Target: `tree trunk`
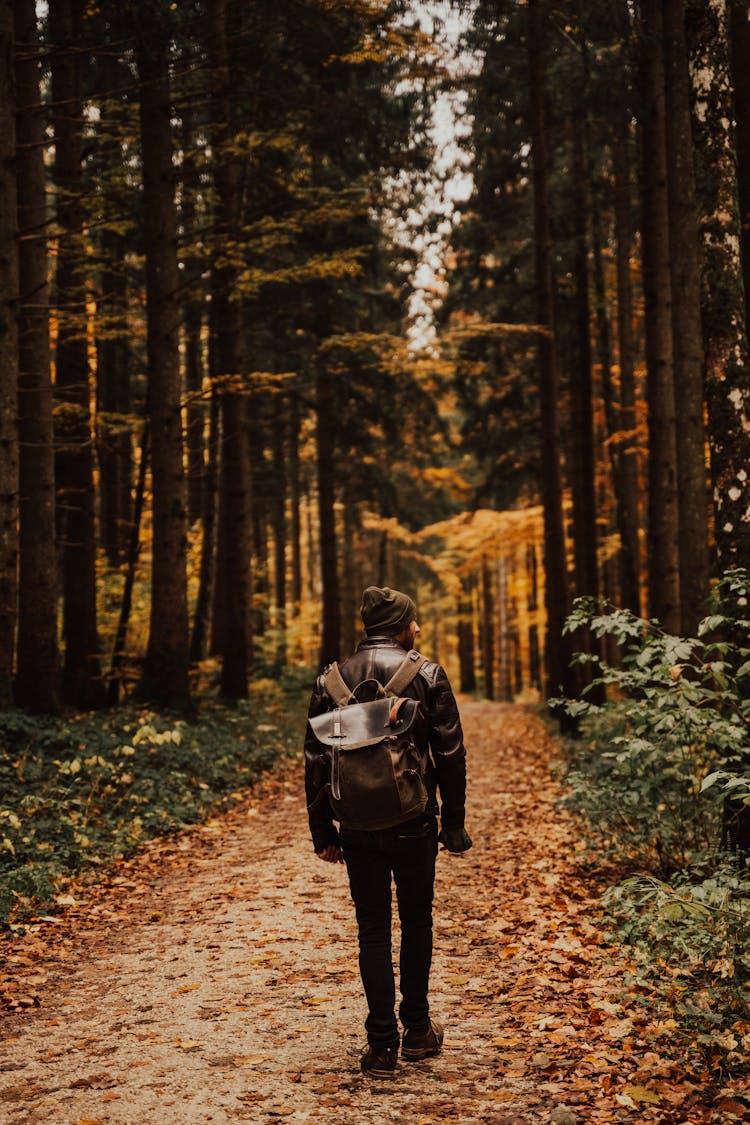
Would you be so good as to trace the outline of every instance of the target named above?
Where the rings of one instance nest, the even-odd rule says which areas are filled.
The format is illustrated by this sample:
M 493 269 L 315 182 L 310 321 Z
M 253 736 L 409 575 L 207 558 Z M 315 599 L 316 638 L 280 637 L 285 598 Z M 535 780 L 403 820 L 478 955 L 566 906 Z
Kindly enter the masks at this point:
M 482 665 L 484 696 L 489 700 L 495 700 L 495 605 L 492 576 L 488 560 L 483 557 L 481 571 L 481 626 L 480 630 L 482 654 Z
M 203 367 L 201 338 L 203 323 L 200 302 L 190 300 L 185 303 L 184 318 L 184 349 L 186 404 L 186 443 L 188 514 L 191 525 L 200 519 L 204 509 L 203 500 L 206 472 L 204 444 L 204 435 L 206 404 L 203 398 Z
M 128 300 L 126 254 L 128 247 L 126 236 L 105 223 L 98 240 L 101 261 L 96 330 L 97 451 L 99 470 L 99 501 L 100 537 L 111 566 L 119 566 L 127 557 L 132 509 L 133 441 L 129 417 L 131 410 L 130 351 L 128 333 Z M 113 55 L 104 52 L 99 61 L 105 99 L 95 148 L 96 174 L 109 177 L 122 160 L 122 138 L 128 111 L 122 100 L 121 89 L 131 78 L 129 69 Z M 107 208 L 107 217 L 118 207 L 127 207 L 124 189 L 120 188 Z
M 532 543 L 527 547 L 525 560 L 526 564 L 528 594 L 527 601 L 527 611 L 529 615 L 535 615 L 538 611 L 538 567 L 536 546 Z M 538 627 L 533 622 L 528 628 L 529 664 L 529 676 L 531 685 L 541 689 L 543 684 L 542 667 L 539 644 Z
M 214 299 L 216 303 L 215 336 L 218 380 L 226 387 L 222 393 L 222 449 L 221 454 L 219 528 L 227 610 L 223 625 L 221 692 L 228 698 L 238 699 L 247 697 L 252 654 L 251 599 L 250 483 L 248 413 L 248 398 L 239 386 L 243 366 L 242 305 L 233 297 L 236 284 L 235 266 L 218 264 L 215 269 Z M 233 111 L 226 0 L 211 0 L 208 10 L 212 50 L 214 130 L 214 180 L 217 196 L 215 228 L 218 244 L 237 238 L 242 195 L 241 164 L 231 152 Z
M 621 588 L 611 584 L 613 568 L 607 568 L 601 576 L 610 578 L 603 585 L 605 594 L 622 605 L 624 591 L 629 601 L 638 602 L 637 477 L 633 463 L 633 479 L 626 473 L 625 458 L 622 446 L 612 439 L 621 425 L 614 386 L 612 337 L 605 279 L 603 246 L 605 241 L 592 152 L 590 118 L 591 63 L 585 27 L 585 12 L 583 3 L 579 0 L 579 19 L 582 28 L 581 43 L 584 88 L 581 109 L 583 124 L 584 150 L 590 194 L 591 232 L 597 349 L 601 373 L 601 389 L 608 442 L 607 446 L 614 500 L 614 524 L 620 537 L 620 566 Z M 615 126 L 614 148 L 627 145 L 627 109 L 632 103 L 624 62 L 621 55 L 614 63 L 614 78 L 622 108 Z M 622 44 L 627 44 L 630 36 L 630 15 L 627 6 L 615 10 L 615 20 Z M 628 194 L 625 201 L 625 230 L 628 240 L 628 272 L 629 268 L 629 185 L 627 173 L 620 178 Z M 630 376 L 630 408 L 634 400 L 631 365 Z M 628 495 L 629 487 L 634 487 L 634 495 Z M 591 675 L 583 675 L 587 683 Z M 632 325 L 628 326 L 632 337 Z
M 136 484 L 132 515 L 130 519 L 130 537 L 126 557 L 126 570 L 120 612 L 113 650 L 107 693 L 107 703 L 111 706 L 116 706 L 120 699 L 127 633 L 132 607 L 132 596 L 135 583 L 137 565 L 140 548 L 140 530 L 145 497 L 146 479 L 150 453 L 150 439 L 148 423 L 145 424 L 140 445 L 140 459 Z
M 502 555 L 497 559 L 497 564 L 498 644 L 499 698 L 503 701 L 509 702 L 513 698 L 511 659 L 511 631 L 509 618 L 510 614 L 508 583 L 508 559 Z
M 330 376 L 319 361 L 316 378 L 317 461 L 322 593 L 322 629 L 320 659 L 323 666 L 339 658 L 341 628 L 335 509 L 335 463 L 334 442 L 336 412 Z
M 643 253 L 649 444 L 648 476 L 649 614 L 658 619 L 667 631 L 677 633 L 680 628 L 679 559 L 679 521 L 677 483 L 675 397 L 673 377 L 673 359 L 665 118 L 665 97 L 661 0 L 641 0 L 641 85 L 643 96 L 642 128 Z
M 270 593 L 270 567 L 268 533 L 269 512 L 268 495 L 271 486 L 269 481 L 262 435 L 257 423 L 254 428 L 254 438 L 250 450 L 250 476 L 252 483 L 251 514 L 250 512 L 253 575 L 254 579 L 254 608 L 251 616 L 253 632 L 259 637 L 264 637 L 269 623 Z M 253 399 L 256 419 L 264 418 L 264 404 L 262 394 L 256 394 Z
M 750 375 L 744 289 L 740 256 L 741 235 L 735 153 L 732 132 L 733 113 L 727 39 L 727 13 L 725 0 L 702 3 L 690 0 L 687 27 L 693 89 L 697 179 L 703 236 L 704 270 L 702 287 L 706 393 L 708 410 L 715 535 L 720 567 L 734 565 L 750 566 Z
M 57 255 L 56 292 L 58 331 L 55 363 L 57 408 L 56 415 L 58 529 L 62 571 L 64 658 L 62 688 L 65 701 L 76 708 L 89 709 L 105 704 L 97 628 L 94 466 L 90 401 L 89 366 L 85 334 L 86 312 L 86 264 L 83 245 L 82 172 L 82 139 L 83 117 L 78 29 L 71 0 L 50 0 L 49 25 L 52 43 L 51 68 L 55 157 L 54 176 L 57 193 L 57 222 L 60 230 Z
M 583 147 L 583 135 L 578 120 L 572 127 L 573 162 L 573 200 L 575 235 L 575 257 L 574 270 L 577 320 L 577 355 L 570 374 L 570 400 L 571 436 L 569 452 L 570 484 L 573 500 L 574 550 L 576 595 L 598 596 L 597 546 L 597 518 L 595 492 L 595 467 L 593 421 L 592 385 L 591 315 L 589 298 L 588 243 L 588 216 L 590 209 L 586 196 L 586 163 Z
M 100 277 L 101 292 L 97 317 L 105 322 L 101 338 L 97 340 L 97 446 L 100 475 L 100 517 L 101 539 L 110 564 L 117 567 L 127 556 L 132 505 L 131 484 L 133 463 L 131 430 L 127 418 L 131 411 L 131 396 L 128 345 L 125 335 L 125 320 L 127 305 L 127 288 L 125 268 L 126 240 L 117 232 L 103 231 L 101 237 L 101 247 L 104 264 Z
M 623 111 L 619 116 L 613 139 L 614 212 L 616 249 L 618 359 L 620 370 L 619 416 L 617 429 L 628 436 L 619 442 L 618 453 L 622 483 L 622 493 L 619 506 L 619 528 L 621 540 L 620 563 L 620 583 L 622 604 L 637 615 L 641 615 L 639 530 L 641 525 L 641 507 L 636 446 L 636 424 L 635 347 L 633 327 L 633 298 L 631 272 L 632 241 L 630 163 L 628 151 L 630 138 L 630 115 Z
M 299 410 L 296 398 L 292 395 L 288 439 L 288 448 L 291 510 L 290 514 L 291 554 L 291 615 L 296 618 L 299 614 L 302 600 L 302 551 L 301 512 L 302 494 L 300 474 L 299 447 L 299 435 L 300 431 Z
M 249 509 L 249 462 L 247 408 L 247 396 L 225 393 L 222 397 L 222 448 L 220 462 L 220 479 L 219 532 L 225 589 L 226 609 L 223 629 L 221 691 L 226 698 L 235 700 L 247 697 L 252 654 L 252 634 L 250 624 L 250 610 L 252 595 L 250 560 L 251 551 Z
M 197 663 L 205 659 L 208 641 L 209 625 L 217 565 L 217 529 L 218 483 L 221 439 L 220 434 L 220 403 L 218 394 L 214 391 L 210 400 L 208 456 L 203 494 L 202 541 L 198 593 L 195 606 L 190 648 L 190 662 Z
M 19 287 L 17 189 L 15 168 L 16 144 L 13 5 L 11 0 L 0 2 L 0 87 L 2 91 L 0 106 L 0 441 L 0 708 L 11 707 L 16 613 L 18 546 L 18 401 L 19 377 L 17 303 Z
M 746 332 L 750 331 L 750 8 L 747 0 L 730 0 L 730 40 L 734 101 L 739 210 L 741 230 L 742 267 L 744 287 Z
M 222 394 L 218 377 L 219 367 L 218 344 L 218 285 L 215 265 L 211 272 L 211 300 L 209 314 L 209 372 L 212 388 L 211 416 L 212 420 L 211 441 L 215 443 L 212 450 L 215 476 L 214 511 L 209 508 L 212 499 L 210 488 L 204 498 L 204 547 L 206 541 L 208 517 L 215 519 L 214 539 L 211 546 L 213 554 L 213 574 L 209 592 L 209 606 L 210 631 L 208 650 L 212 656 L 220 655 L 225 645 L 225 625 L 227 610 L 224 546 L 225 537 L 221 531 L 223 518 L 221 514 L 222 499 L 221 481 L 224 440 L 222 429 Z
M 341 577 L 341 602 L 342 610 L 341 633 L 341 648 L 343 653 L 348 654 L 353 652 L 356 646 L 356 621 L 359 602 L 355 571 L 355 546 L 357 535 L 357 516 L 350 490 L 345 485 L 343 509 L 343 533 Z
M 40 95 L 40 66 L 35 0 L 15 0 L 15 18 L 17 98 L 17 161 L 19 248 L 19 544 L 17 660 L 15 699 L 20 707 L 41 712 L 55 712 L 59 706 L 59 659 L 57 633 L 57 567 L 55 547 L 55 495 L 53 405 L 49 337 L 49 293 L 46 227 L 47 215 L 44 158 L 44 120 Z
M 558 411 L 559 392 L 557 371 L 552 244 L 548 191 L 550 163 L 545 104 L 546 65 L 544 44 L 547 12 L 545 0 L 528 0 L 527 40 L 534 197 L 534 222 L 537 320 L 542 327 L 538 339 L 542 433 L 541 491 L 544 509 L 547 631 L 545 646 L 546 650 L 547 696 L 557 690 L 559 685 L 571 683 L 566 646 L 562 633 L 563 625 L 569 609 L 569 598 L 562 502 L 561 456 Z
M 171 106 L 166 29 L 144 9 L 139 8 L 137 17 L 137 59 L 140 88 L 140 111 L 143 163 L 144 242 L 146 254 L 148 401 L 152 447 L 153 511 L 153 559 L 149 640 L 139 694 L 162 705 L 180 707 L 189 706 L 187 584 L 186 579 L 187 529 L 181 424 L 178 285 L 175 202 L 171 134 Z
M 286 587 L 286 556 L 287 536 L 286 503 L 285 413 L 281 410 L 276 410 L 272 419 L 273 462 L 274 467 L 272 499 L 272 529 L 274 549 L 274 598 L 276 617 L 277 648 L 275 666 L 279 672 L 286 665 L 286 618 L 287 610 Z
M 466 579 L 462 584 L 462 592 L 458 601 L 458 648 L 461 692 L 472 693 L 476 691 L 476 680 L 473 617 L 471 595 L 466 590 Z
M 310 601 L 316 600 L 318 590 L 317 575 L 321 570 L 318 546 L 315 533 L 315 524 L 313 512 L 313 483 L 309 480 L 307 492 L 306 517 L 307 569 L 307 591 Z
M 708 508 L 706 473 L 700 283 L 701 273 L 701 253 L 695 185 L 690 100 L 690 83 L 684 25 L 684 0 L 663 0 L 666 108 L 666 143 L 668 168 L 673 352 L 676 413 L 677 460 L 679 487 L 679 576 L 682 633 L 693 636 L 705 612 L 709 581 Z
M 204 374 L 202 337 L 203 321 L 203 304 L 199 290 L 201 265 L 192 258 L 187 258 L 184 271 L 187 294 L 183 306 L 183 332 L 186 405 L 185 411 L 186 419 L 185 436 L 187 471 L 187 499 L 189 520 L 191 524 L 202 518 L 204 512 L 203 495 L 206 471 L 204 452 L 204 432 L 206 409 L 202 395 Z M 192 110 L 189 106 L 182 109 L 183 179 L 181 205 L 181 220 L 185 239 L 188 243 L 197 237 L 195 230 L 196 220 L 195 193 L 199 190 L 198 173 L 194 152 L 196 141 Z

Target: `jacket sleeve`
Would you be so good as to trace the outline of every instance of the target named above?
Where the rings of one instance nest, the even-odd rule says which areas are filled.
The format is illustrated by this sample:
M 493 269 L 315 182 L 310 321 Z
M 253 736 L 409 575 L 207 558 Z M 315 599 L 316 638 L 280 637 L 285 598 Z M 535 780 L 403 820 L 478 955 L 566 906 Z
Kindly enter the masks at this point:
M 441 823 L 444 828 L 451 829 L 465 827 L 466 759 L 462 729 L 456 700 L 446 673 L 440 666 L 429 694 L 430 747 L 436 773 L 441 805 Z
M 326 789 L 328 778 L 327 760 L 324 756 L 324 749 L 315 737 L 308 720 L 306 728 L 304 745 L 305 765 L 305 787 L 309 825 L 315 852 L 319 852 L 331 845 L 337 845 L 339 841 L 338 831 L 334 823 Z M 331 709 L 331 702 L 323 686 L 322 677 L 319 677 L 313 690 L 308 713 L 308 719 L 312 718 Z

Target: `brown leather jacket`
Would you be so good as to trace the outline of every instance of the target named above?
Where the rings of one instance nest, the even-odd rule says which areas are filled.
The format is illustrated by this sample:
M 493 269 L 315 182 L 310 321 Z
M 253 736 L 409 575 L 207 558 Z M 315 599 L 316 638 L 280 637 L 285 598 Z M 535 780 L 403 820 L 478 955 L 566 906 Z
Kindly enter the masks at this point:
M 422 704 L 422 713 L 415 730 L 415 741 L 425 753 L 429 750 L 427 778 L 433 812 L 438 813 L 437 791 L 441 802 L 439 811 L 443 828 L 463 828 L 466 784 L 465 748 L 457 704 L 446 673 L 440 665 L 428 661 L 422 665 L 416 677 L 403 693 L 406 697 L 418 699 Z M 316 853 L 339 841 L 328 799 L 319 797 L 327 781 L 327 772 L 321 746 L 316 740 L 308 722 L 305 738 L 305 783 L 310 829 Z M 385 685 L 405 658 L 405 648 L 391 637 L 370 636 L 361 642 L 356 652 L 340 665 L 341 676 L 351 689 L 365 679 L 375 679 Z M 309 719 L 332 709 L 336 706 L 325 690 L 322 675 L 315 683 L 309 709 Z

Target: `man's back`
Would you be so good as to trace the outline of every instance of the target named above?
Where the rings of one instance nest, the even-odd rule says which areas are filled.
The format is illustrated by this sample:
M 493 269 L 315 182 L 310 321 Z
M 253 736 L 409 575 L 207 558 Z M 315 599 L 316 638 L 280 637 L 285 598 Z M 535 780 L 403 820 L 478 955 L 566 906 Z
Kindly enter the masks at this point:
M 420 779 L 420 802 L 400 809 L 400 815 L 414 807 L 418 814 L 409 819 L 379 820 L 374 813 L 374 797 L 363 806 L 382 827 L 353 827 L 347 820 L 339 771 L 348 694 L 358 687 L 357 699 L 376 698 L 406 661 L 419 632 L 414 601 L 407 595 L 387 587 L 369 587 L 364 591 L 360 611 L 367 636 L 355 653 L 339 665 L 340 678 L 332 667 L 316 679 L 308 717 L 312 721 L 341 705 L 342 713 L 316 724 L 331 746 L 319 743 L 309 721 L 305 739 L 305 780 L 310 828 L 317 856 L 328 863 L 345 861 L 358 924 L 359 964 L 368 1005 L 365 1026 L 369 1040 L 360 1060 L 363 1072 L 374 1077 L 392 1077 L 397 1067 L 400 1039 L 395 1012 L 395 986 L 391 947 L 391 880 L 395 881 L 401 929 L 399 1018 L 404 1028 L 402 1058 L 413 1062 L 436 1054 L 443 1044 L 443 1027 L 429 1015 L 428 985 L 432 953 L 432 908 L 435 867 L 439 839 L 449 851 L 462 852 L 472 846 L 464 827 L 465 753 L 457 705 L 446 674 L 439 664 L 415 659 L 415 675 L 388 690 L 419 702 L 418 717 L 414 722 L 414 742 L 426 763 L 426 774 L 418 773 L 427 785 L 428 807 L 424 808 L 424 785 Z M 365 794 L 375 775 L 362 761 L 362 788 Z M 353 739 L 349 750 L 353 753 L 370 744 Z M 340 827 L 335 826 L 330 794 L 338 811 Z M 397 706 L 388 714 L 388 726 L 399 713 Z M 389 771 L 397 774 L 396 765 L 388 758 Z
M 424 754 L 429 751 L 427 779 L 431 808 L 437 813 L 437 789 L 440 796 L 442 826 L 447 829 L 462 828 L 464 823 L 465 781 L 465 754 L 461 725 L 455 698 L 444 670 L 436 663 L 427 660 L 402 694 L 408 698 L 415 698 L 423 705 L 415 726 L 415 741 Z M 356 652 L 340 664 L 339 669 L 346 685 L 351 689 L 366 680 L 375 680 L 384 686 L 401 665 L 406 653 L 404 646 L 391 637 L 369 636 L 360 643 Z M 309 764 L 306 772 L 308 805 L 310 809 L 310 825 L 316 851 L 320 851 L 336 837 L 328 801 L 320 800 L 320 789 L 328 783 L 320 760 L 320 749 L 309 726 L 304 747 Z M 333 709 L 335 702 L 325 690 L 325 673 L 317 679 L 308 713 L 310 718 Z

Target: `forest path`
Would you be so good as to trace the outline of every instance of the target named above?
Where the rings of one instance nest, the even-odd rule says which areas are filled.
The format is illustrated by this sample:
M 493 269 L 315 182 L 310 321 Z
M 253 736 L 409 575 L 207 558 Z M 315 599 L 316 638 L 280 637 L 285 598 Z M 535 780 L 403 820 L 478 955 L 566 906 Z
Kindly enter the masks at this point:
M 553 807 L 559 790 L 548 769 L 556 747 L 538 718 L 520 707 L 464 701 L 462 711 L 470 760 L 468 826 L 476 846 L 463 856 L 439 855 L 431 1007 L 447 1026 L 443 1054 L 423 1063 L 401 1064 L 395 1082 L 365 1080 L 358 1069 L 364 1009 L 357 967 L 355 927 L 344 868 L 316 861 L 308 838 L 299 762 L 263 782 L 245 802 L 226 815 L 172 840 L 159 842 L 121 867 L 107 886 L 86 888 L 57 921 L 38 922 L 26 934 L 0 942 L 6 970 L 37 1005 L 7 1017 L 0 1026 L 0 1123 L 66 1125 L 189 1125 L 230 1122 L 368 1125 L 405 1121 L 413 1125 L 498 1125 L 668 1122 L 689 1125 L 713 1119 L 675 1065 L 661 1058 L 659 1029 L 635 1027 L 617 998 L 622 972 L 601 940 L 595 900 L 575 864 L 581 846 L 572 823 Z

